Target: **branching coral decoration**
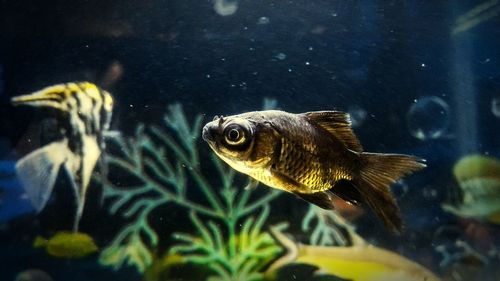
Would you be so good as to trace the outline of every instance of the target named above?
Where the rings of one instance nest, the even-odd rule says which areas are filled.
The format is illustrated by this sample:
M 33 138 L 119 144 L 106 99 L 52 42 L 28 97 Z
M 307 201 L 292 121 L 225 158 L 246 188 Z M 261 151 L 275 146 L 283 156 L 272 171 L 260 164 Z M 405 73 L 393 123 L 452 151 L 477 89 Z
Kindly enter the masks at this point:
M 127 172 L 130 176 L 136 178 L 139 185 L 122 187 L 110 180 L 103 180 L 104 198 L 110 201 L 110 214 L 120 213 L 125 219 L 133 221 L 125 226 L 102 253 L 100 259 L 101 264 L 120 268 L 125 262 L 134 266 L 141 272 L 153 262 L 150 249 L 158 247 L 159 236 L 149 223 L 149 217 L 152 211 L 162 204 L 169 203 L 175 204 L 188 210 L 190 219 L 198 233 L 196 235 L 185 233 L 175 233 L 174 237 L 178 244 L 171 248 L 170 252 L 184 255 L 186 261 L 207 266 L 214 274 L 210 280 L 261 280 L 261 268 L 279 253 L 280 248 L 268 234 L 262 230 L 270 211 L 269 203 L 279 195 L 279 191 L 269 189 L 263 194 L 253 191 L 235 187 L 235 172 L 226 166 L 216 157 L 212 155 L 212 164 L 216 169 L 222 187 L 215 189 L 212 177 L 208 178 L 203 174 L 197 145 L 201 129 L 202 115 L 197 115 L 190 126 L 180 104 L 170 105 L 164 119 L 166 126 L 178 136 L 173 137 L 160 127 L 153 126 L 146 128 L 142 125 L 138 126 L 134 137 L 126 140 L 117 136 L 110 140 L 121 152 L 107 154 L 105 158 L 106 164 L 112 168 Z M 206 199 L 205 205 L 187 197 L 187 186 L 192 186 L 202 193 Z

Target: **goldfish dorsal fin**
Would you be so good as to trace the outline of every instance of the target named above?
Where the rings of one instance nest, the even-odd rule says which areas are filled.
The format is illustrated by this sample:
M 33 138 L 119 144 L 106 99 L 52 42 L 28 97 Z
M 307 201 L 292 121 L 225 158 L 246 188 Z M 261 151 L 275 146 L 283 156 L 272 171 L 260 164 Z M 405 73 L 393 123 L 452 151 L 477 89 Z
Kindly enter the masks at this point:
M 351 128 L 351 123 L 349 114 L 344 112 L 338 111 L 318 111 L 314 112 L 310 112 L 304 113 L 307 118 L 327 131 L 338 139 L 344 143 L 347 148 L 357 152 L 361 152 L 363 150 L 361 145 L 358 140 Z

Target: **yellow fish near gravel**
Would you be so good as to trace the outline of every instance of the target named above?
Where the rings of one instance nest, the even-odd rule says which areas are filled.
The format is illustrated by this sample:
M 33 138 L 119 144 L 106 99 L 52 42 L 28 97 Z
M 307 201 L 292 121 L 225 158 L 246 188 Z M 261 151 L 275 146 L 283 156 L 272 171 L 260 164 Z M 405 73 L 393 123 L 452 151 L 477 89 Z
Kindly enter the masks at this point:
M 72 232 L 62 231 L 57 233 L 52 237 L 48 239 L 44 239 L 44 238 L 40 236 L 36 237 L 33 246 L 35 248 L 45 248 L 48 254 L 55 257 L 72 259 L 85 257 L 98 251 L 98 248 L 94 241 L 92 237 L 87 234 L 79 232 Z

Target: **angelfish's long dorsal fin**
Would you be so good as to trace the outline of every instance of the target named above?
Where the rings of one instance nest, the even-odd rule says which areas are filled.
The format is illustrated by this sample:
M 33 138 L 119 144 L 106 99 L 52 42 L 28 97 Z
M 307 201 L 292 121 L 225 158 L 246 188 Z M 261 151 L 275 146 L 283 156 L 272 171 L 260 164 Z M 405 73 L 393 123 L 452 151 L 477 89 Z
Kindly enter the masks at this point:
M 30 153 L 21 159 L 16 164 L 16 172 L 18 177 L 22 184 L 31 203 L 37 212 L 39 212 L 43 209 L 51 195 L 54 186 L 61 166 L 66 160 L 67 154 L 69 150 L 66 139 L 61 141 L 54 142 Z
M 321 127 L 330 133 L 338 139 L 344 143 L 347 148 L 357 152 L 362 152 L 362 147 L 357 138 L 352 130 L 351 125 L 350 117 L 348 113 L 343 112 L 339 111 L 317 111 L 315 112 L 308 112 L 304 114 L 309 120 Z

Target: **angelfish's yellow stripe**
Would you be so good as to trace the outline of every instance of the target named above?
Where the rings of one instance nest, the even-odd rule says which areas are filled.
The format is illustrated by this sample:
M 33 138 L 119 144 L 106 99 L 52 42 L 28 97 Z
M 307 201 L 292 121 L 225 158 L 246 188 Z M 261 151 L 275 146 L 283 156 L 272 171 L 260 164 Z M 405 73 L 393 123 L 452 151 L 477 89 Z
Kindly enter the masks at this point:
M 60 95 L 60 93 L 64 92 L 66 88 L 64 84 L 60 84 L 52 86 L 51 86 L 41 90 L 41 91 L 37 92 L 44 95 Z
M 104 99 L 104 108 L 109 112 L 111 112 L 113 107 L 113 99 L 109 93 L 105 91 L 103 91 Z
M 80 83 L 80 87 L 84 90 L 87 95 L 96 100 L 101 100 L 101 95 L 100 97 L 99 91 L 96 85 L 88 82 L 82 82 L 84 83 Z

